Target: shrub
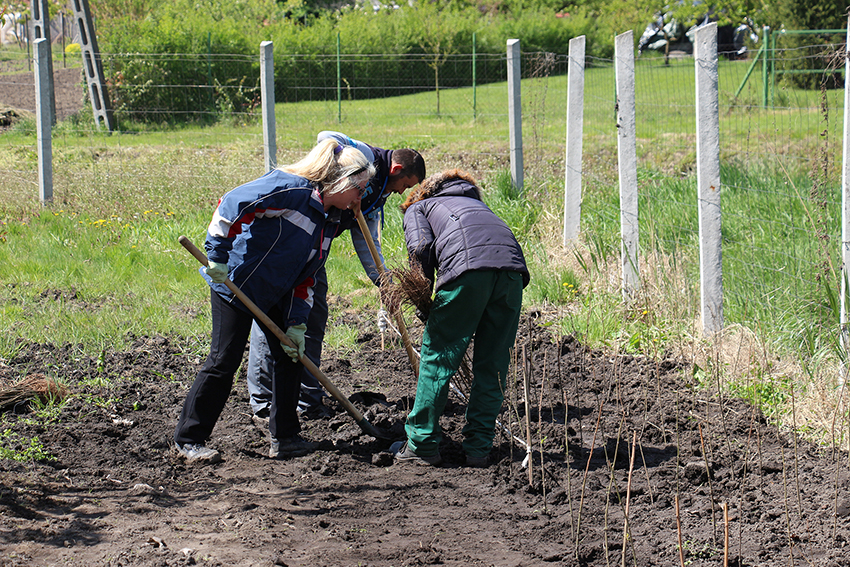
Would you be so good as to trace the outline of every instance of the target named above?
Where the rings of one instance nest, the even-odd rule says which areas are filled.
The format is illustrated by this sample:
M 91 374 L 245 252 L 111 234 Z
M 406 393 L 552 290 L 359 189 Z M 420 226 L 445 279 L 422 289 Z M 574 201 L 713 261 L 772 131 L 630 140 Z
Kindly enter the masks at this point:
M 578 9 L 570 17 L 558 18 L 551 7 L 540 6 L 506 12 L 486 11 L 461 3 L 419 3 L 376 12 L 348 7 L 343 10 L 289 18 L 292 12 L 270 0 L 227 2 L 216 0 L 178 0 L 160 3 L 150 0 L 150 12 L 143 17 L 119 17 L 116 10 L 109 11 L 108 25 L 100 25 L 101 51 L 113 54 L 104 58 L 116 115 L 149 121 L 174 120 L 206 110 L 214 117 L 246 111 L 259 101 L 259 42 L 266 39 L 275 42 L 275 99 L 280 102 L 335 99 L 337 95 L 337 37 L 341 48 L 340 74 L 346 97 L 359 99 L 409 94 L 417 90 L 462 87 L 471 85 L 473 40 L 478 54 L 476 76 L 479 83 L 506 80 L 505 56 L 507 39 L 520 38 L 522 51 L 567 54 L 569 39 L 583 34 L 588 37 L 588 55 L 611 55 L 594 20 Z

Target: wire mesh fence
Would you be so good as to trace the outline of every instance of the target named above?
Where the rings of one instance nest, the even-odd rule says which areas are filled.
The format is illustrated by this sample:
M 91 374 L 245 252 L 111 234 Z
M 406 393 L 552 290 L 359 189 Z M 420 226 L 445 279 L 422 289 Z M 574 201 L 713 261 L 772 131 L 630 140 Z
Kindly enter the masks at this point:
M 840 225 L 839 171 L 844 90 L 835 88 L 844 52 L 819 46 L 801 46 L 773 52 L 760 60 L 722 60 L 719 69 L 723 203 L 724 307 L 728 322 L 799 333 L 836 321 L 834 293 L 838 288 Z M 116 183 L 157 188 L 154 193 L 173 190 L 176 178 L 209 197 L 262 172 L 259 84 L 259 56 L 208 54 L 103 54 L 103 62 L 119 128 L 106 143 L 90 121 L 76 119 L 59 125 L 54 133 L 56 197 L 74 200 L 63 187 L 94 187 Z M 305 55 L 277 53 L 275 63 L 279 163 L 286 163 L 313 144 L 315 133 L 326 128 L 350 132 L 368 124 L 376 145 L 418 147 L 438 166 L 474 167 L 483 176 L 508 168 L 508 119 L 505 54 L 451 54 L 438 61 L 427 55 Z M 641 246 L 645 255 L 662 254 L 686 275 L 691 298 L 699 297 L 699 266 L 695 160 L 694 66 L 692 57 L 643 57 L 638 58 L 636 72 L 636 110 L 639 168 Z M 585 240 L 606 253 L 619 248 L 617 189 L 617 103 L 612 59 L 586 59 L 582 223 Z M 523 131 L 527 180 L 556 200 L 563 174 L 567 54 L 523 53 Z M 0 166 L 0 176 L 8 194 L 35 195 L 33 146 L 23 138 L 0 139 L 10 155 L 31 156 Z M 813 58 L 826 65 L 824 89 L 802 89 L 775 70 L 807 66 Z M 160 131 L 165 139 L 181 139 L 179 146 L 149 148 L 150 160 L 137 160 L 136 134 Z M 0 75 L 0 90 L 23 88 L 25 71 Z M 238 167 L 221 155 L 223 141 L 248 157 Z M 3 69 L 21 69 L 21 58 L 3 50 Z M 79 76 L 74 84 L 80 108 L 85 115 L 84 90 Z M 687 314 L 696 318 L 698 302 L 695 298 Z M 651 276 L 664 280 L 665 270 Z

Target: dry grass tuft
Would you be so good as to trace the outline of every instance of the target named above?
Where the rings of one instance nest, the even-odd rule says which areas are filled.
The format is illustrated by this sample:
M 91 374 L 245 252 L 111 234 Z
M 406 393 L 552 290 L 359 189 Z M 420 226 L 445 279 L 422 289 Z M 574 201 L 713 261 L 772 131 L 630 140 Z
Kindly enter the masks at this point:
M 14 385 L 0 389 L 0 411 L 10 410 L 36 399 L 44 403 L 51 401 L 60 401 L 67 397 L 70 393 L 67 387 L 40 374 L 31 374 Z

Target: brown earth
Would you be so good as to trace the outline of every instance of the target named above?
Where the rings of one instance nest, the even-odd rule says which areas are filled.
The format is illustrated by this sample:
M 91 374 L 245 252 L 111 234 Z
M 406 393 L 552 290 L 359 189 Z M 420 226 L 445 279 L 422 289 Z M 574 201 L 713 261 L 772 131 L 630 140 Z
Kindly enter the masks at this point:
M 170 438 L 185 394 L 202 360 L 178 337 L 139 337 L 128 352 L 106 350 L 98 357 L 83 356 L 75 345 L 20 344 L 16 356 L 0 362 L 0 383 L 6 386 L 35 373 L 60 378 L 72 388 L 72 397 L 54 414 L 37 413 L 27 404 L 0 416 L 0 447 L 21 450 L 35 436 L 54 459 L 22 462 L 0 459 L 0 566 L 61 565 L 108 566 L 377 566 L 450 565 L 454 566 L 611 565 L 850 566 L 850 469 L 847 454 L 818 448 L 771 425 L 751 406 L 698 387 L 687 364 L 591 351 L 569 337 L 554 341 L 541 318 L 524 322 L 519 342 L 529 354 L 531 401 L 528 410 L 534 442 L 531 478 L 523 463 L 526 451 L 505 429 L 498 430 L 492 465 L 485 469 L 465 468 L 460 444 L 464 404 L 453 394 L 441 421 L 447 436 L 441 448 L 446 464 L 435 468 L 392 464 L 387 442 L 365 435 L 333 400 L 334 417 L 303 421 L 304 436 L 322 443 L 316 453 L 284 462 L 267 459 L 268 439 L 251 422 L 244 376 L 240 376 L 209 444 L 225 455 L 222 463 L 207 467 L 187 467 L 170 451 Z M 404 350 L 394 340 L 385 351 L 369 317 L 347 312 L 332 323 L 359 327 L 358 353 L 327 352 L 322 369 L 376 426 L 400 434 L 416 388 Z M 0 75 L 0 104 L 32 112 L 35 108 L 32 74 Z M 57 69 L 57 114 L 61 120 L 83 107 L 80 69 Z M 522 440 L 526 409 L 519 401 L 525 364 L 511 378 L 502 422 Z M 46 300 L 73 301 L 67 294 L 46 292 Z M 633 439 L 638 440 L 633 466 L 631 456 Z
M 34 72 L 26 72 L 3 75 L 4 65 L 0 64 L 0 128 L 10 125 L 4 123 L 21 116 L 34 115 L 36 109 Z M 54 67 L 54 84 L 56 111 L 57 120 L 61 121 L 78 112 L 83 108 L 85 89 L 85 80 L 80 67 L 72 68 L 58 68 Z M 9 67 L 8 61 L 4 68 Z
M 485 469 L 466 468 L 460 443 L 464 404 L 453 394 L 442 418 L 444 466 L 392 465 L 387 442 L 365 435 L 333 400 L 334 417 L 303 421 L 304 437 L 322 442 L 314 454 L 282 461 L 269 460 L 267 435 L 252 424 L 244 380 L 240 374 L 209 444 L 223 453 L 222 463 L 204 467 L 188 466 L 172 454 L 170 440 L 180 407 L 202 359 L 176 337 L 138 337 L 128 352 L 105 351 L 96 357 L 83 356 L 76 346 L 20 343 L 18 353 L 0 366 L 0 379 L 7 385 L 35 372 L 63 379 L 74 393 L 60 411 L 46 422 L 27 406 L 2 416 L 0 447 L 16 434 L 21 449 L 35 436 L 55 460 L 20 462 L 0 459 L 0 565 L 171 566 L 202 564 L 218 566 L 333 566 L 730 565 L 735 566 L 850 565 L 850 482 L 847 455 L 818 448 L 767 423 L 759 412 L 740 400 L 720 398 L 691 382 L 689 368 L 675 360 L 656 360 L 591 351 L 569 337 L 554 341 L 538 312 L 523 320 L 517 351 L 528 353 L 531 400 L 528 410 L 534 449 L 531 474 L 523 465 L 526 450 L 500 427 L 491 465 Z M 328 352 L 322 369 L 376 427 L 399 434 L 416 388 L 404 350 L 393 340 L 384 351 L 370 317 L 344 311 L 331 323 L 358 327 L 358 353 Z M 526 406 L 520 402 L 525 363 L 511 378 L 502 422 L 523 440 Z

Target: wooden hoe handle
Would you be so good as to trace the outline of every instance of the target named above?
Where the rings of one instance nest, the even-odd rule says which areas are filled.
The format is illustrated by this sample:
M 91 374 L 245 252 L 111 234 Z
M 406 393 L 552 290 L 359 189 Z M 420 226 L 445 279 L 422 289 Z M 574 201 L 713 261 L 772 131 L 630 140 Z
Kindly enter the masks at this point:
M 409 336 L 402 313 L 399 309 L 395 315 L 397 325 L 401 334 L 408 358 L 414 373 L 414 377 L 418 379 L 419 371 L 419 361 Z M 382 275 L 387 271 L 381 260 L 362 212 L 358 209 L 356 213 L 356 218 L 359 226 L 363 234 L 379 274 Z

